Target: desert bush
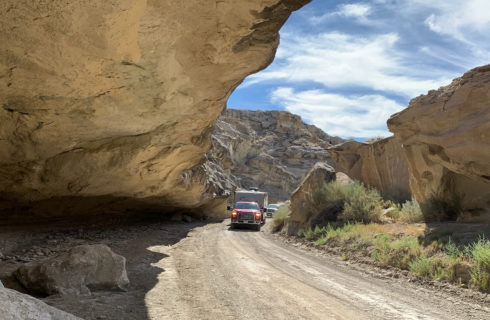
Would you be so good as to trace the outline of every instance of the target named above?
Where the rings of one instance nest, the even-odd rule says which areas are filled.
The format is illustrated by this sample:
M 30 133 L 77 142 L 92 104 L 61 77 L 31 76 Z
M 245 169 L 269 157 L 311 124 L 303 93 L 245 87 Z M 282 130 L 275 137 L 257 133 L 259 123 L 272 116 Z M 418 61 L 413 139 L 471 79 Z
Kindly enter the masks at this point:
M 445 254 L 451 257 L 456 258 L 460 256 L 461 256 L 462 253 L 458 246 L 449 238 L 447 243 L 444 248 L 444 250 Z
M 422 222 L 424 221 L 424 217 L 420 206 L 416 200 L 412 199 L 411 201 L 407 201 L 404 203 L 402 205 L 398 215 L 396 218 L 397 222 L 398 221 L 409 223 L 415 223 Z
M 327 234 L 330 227 L 331 226 L 326 226 L 322 227 L 318 226 L 316 226 L 312 229 L 311 227 L 304 229 L 299 230 L 298 235 L 300 237 L 302 237 L 308 240 L 316 240 L 323 237 L 324 238 L 326 234 Z
M 466 255 L 471 259 L 474 265 L 471 270 L 471 285 L 479 289 L 479 290 L 487 292 L 490 291 L 490 241 L 482 237 L 476 242 L 466 247 L 465 250 Z
M 432 276 L 433 272 L 434 269 L 430 259 L 424 255 L 421 255 L 409 264 L 409 270 L 414 273 L 422 277 L 424 277 L 428 278 Z
M 276 232 L 280 231 L 284 227 L 286 220 L 289 216 L 291 212 L 289 206 L 290 205 L 282 205 L 275 213 L 274 211 L 273 217 L 272 232 Z
M 346 184 L 334 181 L 324 185 L 323 188 L 314 193 L 312 197 L 312 202 L 314 206 L 318 211 L 322 208 L 339 201 L 344 201 L 344 208 L 338 219 L 344 222 L 357 222 L 366 223 L 379 221 L 381 216 L 383 201 L 377 189 L 367 188 L 361 183 L 356 181 Z

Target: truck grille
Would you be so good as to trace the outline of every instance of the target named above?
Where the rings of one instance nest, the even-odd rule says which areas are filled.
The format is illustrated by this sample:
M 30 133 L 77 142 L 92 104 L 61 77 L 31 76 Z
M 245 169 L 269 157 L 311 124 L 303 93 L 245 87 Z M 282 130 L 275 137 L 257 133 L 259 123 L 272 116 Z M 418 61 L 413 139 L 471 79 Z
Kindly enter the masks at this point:
M 254 217 L 253 213 L 249 212 L 239 212 L 238 217 L 239 220 L 253 220 L 254 218 Z

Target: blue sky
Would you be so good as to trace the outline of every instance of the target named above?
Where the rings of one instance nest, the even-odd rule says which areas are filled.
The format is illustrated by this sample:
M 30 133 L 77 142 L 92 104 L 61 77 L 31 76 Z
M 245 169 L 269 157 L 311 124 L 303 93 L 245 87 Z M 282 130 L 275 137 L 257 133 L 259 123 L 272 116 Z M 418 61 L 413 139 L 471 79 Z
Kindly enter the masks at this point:
M 377 136 L 390 136 L 385 123 L 390 115 L 405 108 L 411 98 L 448 84 L 452 79 L 460 76 L 466 71 L 477 66 L 490 63 L 490 0 L 375 0 L 358 2 L 315 0 L 293 14 L 281 30 L 281 42 L 274 61 L 266 70 L 248 77 L 232 95 L 227 103 L 229 108 L 261 110 L 286 110 L 299 115 L 308 123 L 314 124 L 330 134 L 346 138 L 353 137 L 360 140 Z

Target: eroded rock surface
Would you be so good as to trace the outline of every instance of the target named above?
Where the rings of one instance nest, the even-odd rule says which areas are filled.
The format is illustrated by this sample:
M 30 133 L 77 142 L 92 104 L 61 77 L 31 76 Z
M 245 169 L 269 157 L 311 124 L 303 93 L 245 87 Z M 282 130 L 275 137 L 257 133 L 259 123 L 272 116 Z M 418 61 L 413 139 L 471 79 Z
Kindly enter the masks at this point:
M 328 164 L 319 162 L 315 164 L 311 170 L 303 180 L 298 188 L 293 193 L 291 196 L 291 202 L 290 204 L 291 214 L 289 219 L 287 233 L 290 235 L 296 235 L 299 227 L 307 224 L 316 212 L 312 208 L 313 196 L 315 192 L 321 189 L 324 184 L 336 180 L 336 171 L 330 166 Z
M 213 147 L 209 155 L 209 162 L 223 168 L 223 173 L 234 186 L 247 189 L 251 187 L 255 187 L 268 192 L 270 201 L 287 200 L 300 183 L 302 178 L 306 175 L 317 162 L 324 162 L 335 165 L 326 148 L 343 141 L 337 137 L 331 137 L 315 126 L 305 124 L 299 116 L 283 111 L 259 111 L 227 109 L 220 117 L 216 124 L 216 128 L 212 135 Z
M 26 289 L 34 293 L 40 293 L 48 295 L 57 294 L 65 295 L 90 294 L 91 290 L 100 290 L 123 291 L 127 290 L 129 286 L 129 282 L 126 270 L 126 258 L 116 254 L 106 245 L 98 244 L 96 245 L 83 245 L 72 248 L 67 252 L 57 256 L 40 261 L 28 263 L 22 266 L 15 272 L 15 276 Z
M 358 180 L 371 187 L 378 189 L 385 198 L 401 201 L 411 199 L 411 194 L 409 180 L 408 166 L 402 144 L 392 137 L 376 141 L 372 143 L 362 143 L 354 141 L 349 141 L 328 149 L 333 158 L 339 165 L 339 170 L 346 173 L 351 178 Z
M 0 306 L 1 314 L 0 318 L 6 320 L 37 320 L 41 319 L 60 320 L 80 320 L 82 319 L 73 315 L 52 307 L 41 301 L 32 297 L 7 288 L 0 287 Z
M 204 162 L 203 156 L 210 148 L 209 135 L 231 92 L 246 76 L 267 66 L 273 59 L 279 40 L 278 31 L 293 10 L 298 9 L 310 0 L 286 0 L 218 1 L 196 0 L 177 1 L 137 0 L 106 1 L 92 0 L 43 1 L 5 0 L 0 3 L 0 152 L 0 211 L 3 219 L 17 215 L 22 218 L 32 213 L 44 218 L 113 211 L 138 210 L 168 211 L 177 208 L 202 209 L 210 214 L 217 204 L 209 200 L 214 195 L 206 193 L 210 186 L 200 183 L 201 178 L 189 176 L 190 170 Z
M 411 100 L 408 108 L 390 118 L 388 122 L 389 128 L 401 142 L 408 161 L 410 173 L 410 183 L 412 191 L 418 201 L 424 203 L 430 200 L 434 195 L 450 201 L 455 197 L 459 197 L 465 216 L 459 218 L 490 219 L 490 66 L 488 65 L 471 70 L 453 81 L 450 85 Z

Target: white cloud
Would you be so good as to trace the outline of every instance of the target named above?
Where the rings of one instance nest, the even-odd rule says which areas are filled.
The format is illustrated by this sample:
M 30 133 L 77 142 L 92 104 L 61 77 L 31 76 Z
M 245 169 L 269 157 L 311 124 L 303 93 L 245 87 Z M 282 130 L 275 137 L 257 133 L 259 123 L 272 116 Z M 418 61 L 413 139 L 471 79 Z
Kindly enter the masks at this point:
M 476 33 L 488 34 L 490 31 L 490 1 L 486 0 L 445 1 L 438 0 L 436 1 L 426 1 L 422 2 L 416 1 L 421 5 L 426 6 L 436 11 L 428 16 L 425 22 L 431 30 L 440 34 L 448 35 L 454 38 L 467 43 L 472 43 L 471 39 L 476 31 Z
M 346 16 L 347 17 L 363 17 L 369 14 L 371 8 L 369 5 L 363 4 L 344 4 L 346 5 L 341 5 L 338 12 L 342 15 Z
M 435 89 L 450 82 L 451 76 L 441 77 L 440 72 L 431 74 L 430 70 L 420 70 L 404 65 L 404 59 L 394 47 L 398 39 L 398 35 L 393 33 L 378 35 L 367 38 L 361 38 L 339 33 L 325 33 L 311 36 L 288 34 L 282 34 L 283 39 L 277 55 L 279 62 L 267 70 L 249 77 L 245 83 L 246 86 L 265 81 L 274 80 L 281 80 L 292 83 L 309 82 L 316 82 L 330 88 L 360 87 L 372 90 L 390 92 L 410 98 L 425 93 L 431 89 Z
M 310 21 L 314 23 L 319 23 L 324 21 L 333 17 L 339 17 L 354 18 L 363 23 L 367 22 L 367 17 L 371 12 L 371 6 L 367 4 L 353 3 L 355 4 L 349 4 L 339 5 L 336 11 L 332 12 L 326 13 L 320 16 L 315 16 L 310 18 Z
M 386 126 L 386 120 L 393 114 L 405 108 L 392 100 L 380 95 L 343 96 L 338 94 L 327 93 L 322 90 L 309 90 L 296 92 L 293 88 L 282 87 L 275 90 L 272 94 L 272 100 L 284 106 L 286 110 L 299 115 L 306 121 L 315 125 L 331 135 L 337 135 L 343 137 L 362 137 L 366 138 L 370 137 L 381 136 L 385 137 L 390 135 Z

